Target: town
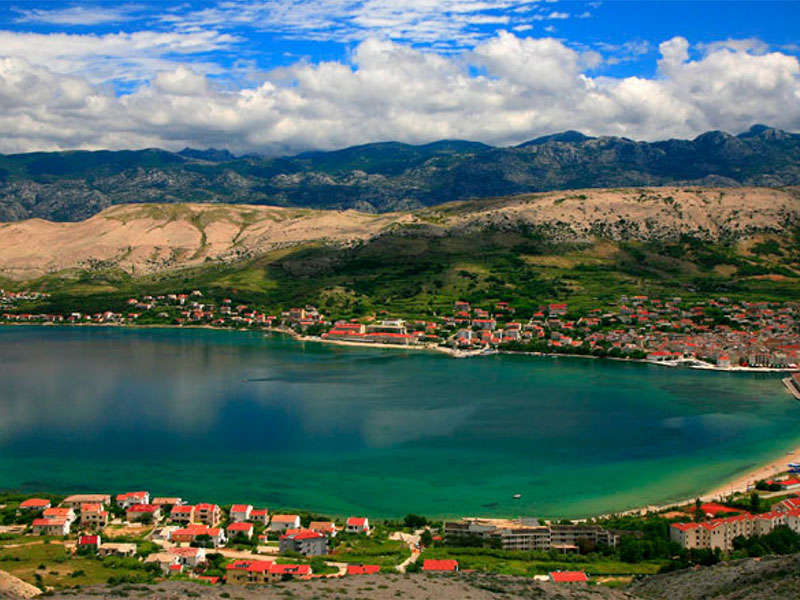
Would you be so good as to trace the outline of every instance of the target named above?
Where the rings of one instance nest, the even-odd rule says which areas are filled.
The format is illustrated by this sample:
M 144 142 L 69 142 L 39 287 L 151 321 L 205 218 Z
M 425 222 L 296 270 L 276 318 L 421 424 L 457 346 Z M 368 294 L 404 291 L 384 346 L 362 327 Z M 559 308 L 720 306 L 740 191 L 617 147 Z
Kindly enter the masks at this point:
M 328 317 L 314 306 L 294 307 L 270 315 L 265 309 L 224 298 L 217 302 L 200 291 L 128 298 L 125 311 L 106 310 L 93 313 L 46 314 L 26 312 L 18 307 L 48 298 L 45 293 L 0 291 L 0 323 L 196 326 L 278 331 L 307 339 L 331 342 L 434 349 L 448 352 L 456 356 L 469 356 L 500 351 L 636 359 L 664 365 L 727 370 L 796 370 L 800 364 L 800 303 L 734 301 L 726 297 L 690 302 L 678 297 L 663 299 L 640 296 L 621 296 L 616 304 L 577 311 L 565 303 L 547 303 L 523 319 L 514 307 L 503 301 L 482 307 L 456 300 L 450 314 L 408 319 L 382 314 L 346 319 Z
M 273 511 L 244 503 L 223 506 L 207 502 L 191 504 L 179 497 L 154 497 L 147 491 L 28 496 L 5 493 L 0 508 L 0 559 L 9 564 L 14 552 L 36 547 L 36 538 L 63 548 L 62 560 L 96 561 L 112 570 L 124 566 L 127 574 L 109 577 L 109 583 L 180 579 L 204 584 L 261 585 L 295 579 L 334 578 L 385 573 L 442 573 L 454 575 L 467 571 L 502 572 L 513 562 L 534 565 L 524 573 L 538 580 L 559 583 L 609 583 L 629 581 L 632 574 L 657 572 L 672 564 L 706 563 L 771 550 L 777 538 L 790 550 L 800 545 L 800 466 L 793 464 L 789 473 L 778 479 L 762 481 L 746 493 L 710 502 L 663 507 L 654 512 L 567 521 L 520 517 L 512 519 L 469 517 L 437 522 L 411 513 L 401 520 L 372 520 L 366 516 L 329 518 L 303 511 Z M 51 567 L 41 563 L 33 572 L 35 582 L 43 585 L 41 573 Z M 608 564 L 620 564 L 607 576 Z M 499 554 L 501 561 L 482 562 Z

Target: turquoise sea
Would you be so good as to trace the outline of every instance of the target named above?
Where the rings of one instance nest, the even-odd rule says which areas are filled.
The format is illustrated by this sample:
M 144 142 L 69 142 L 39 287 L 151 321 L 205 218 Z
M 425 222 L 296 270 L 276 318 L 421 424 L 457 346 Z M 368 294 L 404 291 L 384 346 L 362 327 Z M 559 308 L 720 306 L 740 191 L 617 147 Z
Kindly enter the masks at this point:
M 225 503 L 243 501 L 270 508 L 302 508 L 335 515 L 401 516 L 411 511 L 432 516 L 475 515 L 578 516 L 691 497 L 800 444 L 800 403 L 784 391 L 778 375 L 729 374 L 672 369 L 635 363 L 506 355 L 458 360 L 437 353 L 333 346 L 242 332 L 202 330 L 41 327 L 0 327 L 0 489 L 69 492 L 148 490 L 156 494 Z

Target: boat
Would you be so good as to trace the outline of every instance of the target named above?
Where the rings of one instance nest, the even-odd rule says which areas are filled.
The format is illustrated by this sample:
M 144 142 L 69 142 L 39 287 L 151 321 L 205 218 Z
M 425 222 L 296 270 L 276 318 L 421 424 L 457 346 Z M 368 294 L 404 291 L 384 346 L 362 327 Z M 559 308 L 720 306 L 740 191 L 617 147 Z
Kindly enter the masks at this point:
M 521 498 L 521 494 L 518 493 L 513 495 L 513 499 L 519 499 Z

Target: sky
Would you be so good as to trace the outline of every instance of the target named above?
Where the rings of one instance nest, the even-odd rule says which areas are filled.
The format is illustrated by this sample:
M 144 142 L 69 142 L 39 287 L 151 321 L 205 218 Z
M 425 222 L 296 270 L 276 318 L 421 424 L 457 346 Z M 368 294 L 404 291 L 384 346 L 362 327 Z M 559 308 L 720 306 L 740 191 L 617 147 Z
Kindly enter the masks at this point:
M 591 135 L 614 135 L 645 140 L 692 137 L 715 128 L 738 134 L 757 122 L 800 132 L 800 2 L 480 0 L 257 0 L 62 2 L 3 0 L 0 4 L 0 153 L 36 150 L 213 147 L 272 155 L 390 140 L 419 144 L 441 139 L 468 139 L 496 145 L 509 145 L 570 128 Z

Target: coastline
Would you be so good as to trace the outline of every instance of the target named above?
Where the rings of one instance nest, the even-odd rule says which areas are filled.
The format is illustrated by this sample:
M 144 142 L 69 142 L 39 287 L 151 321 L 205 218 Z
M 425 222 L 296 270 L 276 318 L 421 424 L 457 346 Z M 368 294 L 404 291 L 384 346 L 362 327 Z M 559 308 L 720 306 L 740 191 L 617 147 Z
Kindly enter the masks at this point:
M 800 372 L 798 367 L 775 368 L 767 367 L 723 367 L 691 360 L 679 361 L 657 361 L 644 359 L 551 352 L 518 351 L 494 349 L 462 350 L 434 344 L 389 344 L 325 339 L 318 336 L 307 336 L 296 332 L 290 328 L 278 327 L 264 327 L 256 329 L 243 329 L 235 327 L 222 327 L 205 324 L 174 325 L 170 324 L 129 324 L 107 323 L 70 323 L 34 322 L 12 323 L 2 322 L 0 327 L 40 326 L 49 327 L 107 327 L 141 329 L 202 329 L 226 331 L 238 331 L 256 333 L 276 333 L 288 335 L 298 341 L 377 349 L 384 348 L 406 350 L 439 352 L 455 358 L 470 358 L 500 354 L 552 358 L 577 358 L 637 363 L 673 368 L 687 368 L 704 371 L 732 373 L 787 373 Z

